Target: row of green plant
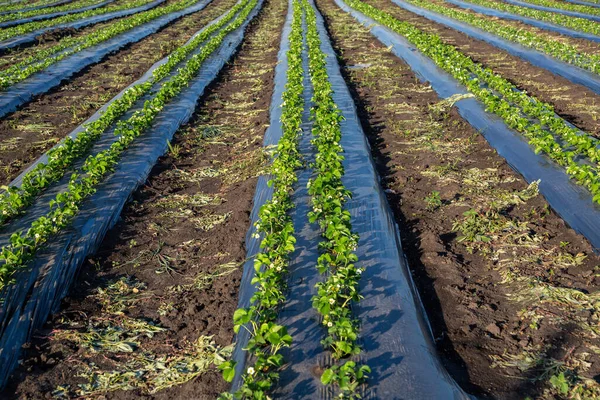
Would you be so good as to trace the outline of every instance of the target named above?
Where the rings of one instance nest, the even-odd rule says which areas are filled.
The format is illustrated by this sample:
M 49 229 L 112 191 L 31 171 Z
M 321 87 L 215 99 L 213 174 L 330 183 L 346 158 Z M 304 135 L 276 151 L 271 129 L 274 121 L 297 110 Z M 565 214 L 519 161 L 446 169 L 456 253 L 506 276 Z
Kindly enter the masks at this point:
M 182 0 L 163 7 L 159 7 L 119 20 L 114 23 L 95 31 L 81 37 L 68 37 L 63 39 L 56 45 L 36 52 L 22 61 L 11 65 L 10 67 L 0 71 L 0 90 L 3 90 L 54 64 L 63 59 L 87 48 L 97 45 L 118 35 L 163 16 L 171 13 L 180 11 L 194 4 L 200 0 Z
M 540 6 L 570 11 L 593 15 L 600 15 L 600 9 L 596 7 L 577 4 L 564 1 L 546 0 L 518 0 L 524 3 L 528 3 Z
M 345 187 L 342 181 L 344 174 L 343 157 L 343 149 L 340 143 L 342 135 L 340 123 L 343 117 L 333 98 L 333 90 L 327 73 L 326 62 L 326 54 L 322 52 L 315 11 L 307 0 L 301 0 L 306 14 L 308 55 L 310 78 L 314 91 L 311 115 L 314 121 L 312 132 L 314 136 L 311 142 L 316 150 L 315 163 L 316 177 L 309 181 L 308 191 L 311 196 L 312 211 L 308 215 L 310 222 L 319 224 L 323 240 L 319 244 L 321 253 L 317 261 L 317 270 L 327 278 L 316 285 L 317 293 L 313 298 L 313 306 L 323 317 L 322 323 L 328 333 L 321 343 L 330 352 L 336 363 L 325 370 L 321 377 L 322 384 L 337 384 L 341 392 L 339 397 L 348 398 L 360 398 L 358 391 L 359 385 L 366 381 L 370 368 L 348 359 L 361 353 L 361 349 L 358 343 L 359 333 L 359 322 L 353 317 L 352 306 L 363 298 L 359 293 L 359 282 L 362 270 L 355 265 L 358 259 L 355 253 L 358 243 L 359 236 L 352 231 L 351 214 L 343 207 L 352 194 Z
M 0 23 L 3 22 L 15 20 L 35 17 L 41 15 L 59 12 L 65 12 L 74 10 L 90 6 L 101 3 L 105 0 L 79 0 L 74 2 L 73 2 L 54 7 L 26 11 L 20 12 L 15 12 L 8 14 L 4 15 L 0 15 Z
M 545 53 L 563 61 L 592 72 L 600 74 L 600 55 L 593 54 L 582 52 L 575 46 L 548 38 L 530 31 L 530 30 L 509 25 L 496 21 L 491 18 L 485 18 L 480 15 L 425 0 L 405 0 L 416 6 L 424 8 L 448 16 L 457 20 L 465 22 L 478 28 L 522 45 Z
M 121 97 L 112 102 L 98 119 L 84 126 L 84 130 L 74 138 L 66 137 L 61 144 L 47 152 L 47 162 L 38 164 L 24 175 L 20 186 L 9 186 L 0 195 L 0 223 L 4 223 L 23 212 L 42 191 L 61 178 L 74 161 L 87 154 L 91 147 L 114 122 L 128 111 L 139 99 L 150 91 L 153 86 L 168 76 L 175 68 L 181 62 L 195 49 L 226 24 L 246 5 L 248 0 L 236 4 L 225 17 L 203 30 L 188 43 L 178 48 L 169 55 L 167 62 L 155 69 L 150 79 L 144 82 L 136 84 L 126 90 Z M 173 4 L 164 12 L 170 12 L 187 7 L 197 0 L 184 0 Z
M 3 247 L 0 252 L 0 290 L 12 282 L 14 273 L 34 259 L 36 252 L 53 236 L 69 225 L 74 217 L 78 214 L 80 206 L 85 199 L 96 192 L 98 186 L 117 166 L 123 153 L 130 147 L 132 143 L 150 127 L 163 108 L 174 98 L 180 94 L 196 76 L 205 61 L 221 44 L 226 35 L 239 28 L 256 5 L 258 0 L 245 0 L 243 8 L 230 23 L 207 40 L 200 51 L 189 58 L 184 66 L 179 68 L 176 75 L 163 83 L 153 98 L 145 102 L 143 108 L 136 111 L 127 121 L 118 121 L 114 134 L 118 139 L 107 149 L 93 156 L 89 156 L 80 170 L 72 174 L 67 188 L 50 201 L 50 209 L 48 213 L 36 219 L 27 231 L 12 233 L 9 244 Z M 229 17 L 234 14 L 233 10 L 228 13 Z M 93 140 L 92 136 L 87 136 L 87 140 Z M 69 142 L 71 147 L 75 142 Z
M 257 289 L 248 307 L 236 310 L 234 314 L 234 330 L 237 334 L 242 329 L 246 329 L 250 336 L 246 349 L 252 356 L 252 365 L 242 372 L 243 383 L 235 393 L 223 393 L 220 399 L 268 399 L 268 393 L 278 378 L 278 370 L 284 363 L 280 350 L 291 345 L 292 338 L 287 332 L 286 327 L 276 323 L 278 310 L 285 301 L 286 276 L 289 266 L 290 255 L 295 249 L 295 242 L 293 221 L 288 214 L 293 207 L 291 196 L 298 178 L 296 171 L 303 166 L 298 144 L 304 106 L 303 94 L 302 37 L 302 14 L 297 0 L 293 6 L 293 16 L 289 42 L 290 48 L 287 54 L 288 66 L 286 87 L 282 97 L 283 107 L 281 119 L 282 135 L 277 146 L 270 171 L 273 178 L 268 182 L 273 188 L 273 197 L 261 207 L 256 225 L 256 239 L 262 234 L 261 251 L 254 260 L 255 277 L 251 280 Z M 231 382 L 235 375 L 235 362 L 231 360 L 219 366 L 225 380 Z
M 105 14 L 134 8 L 139 7 L 151 2 L 152 0 L 124 0 L 121 4 L 111 5 L 94 9 L 79 13 L 66 15 L 47 20 L 31 22 L 3 29 L 0 29 L 0 41 L 2 41 L 17 36 L 22 35 L 44 28 L 52 27 L 62 24 L 76 21 L 91 17 Z
M 600 203 L 600 181 L 597 164 L 600 160 L 600 152 L 597 140 L 573 127 L 555 114 L 551 105 L 540 101 L 517 89 L 514 85 L 491 70 L 475 62 L 452 46 L 443 42 L 439 36 L 423 32 L 409 23 L 398 20 L 391 15 L 359 0 L 346 0 L 349 5 L 405 37 L 440 67 L 452 75 L 482 102 L 488 110 L 500 116 L 508 126 L 520 132 L 529 139 L 529 143 L 534 147 L 536 152 L 542 152 L 564 167 L 570 176 L 591 192 L 594 201 Z M 591 165 L 580 163 L 574 160 L 578 154 L 586 156 L 592 163 Z M 554 135 L 558 136 L 565 142 L 564 147 L 558 141 Z
M 23 4 L 22 2 L 16 3 L 7 3 L 0 6 L 0 12 L 8 12 L 12 11 L 19 12 L 20 10 L 32 7 L 37 7 L 55 3 L 58 1 L 56 0 L 41 0 L 36 2 L 27 4 L 27 3 Z
M 597 35 L 600 35 L 600 24 L 597 22 L 583 18 L 573 17 L 547 11 L 543 11 L 521 6 L 514 5 L 500 1 L 486 0 L 465 0 L 466 2 L 502 11 L 511 13 L 538 20 L 552 23 L 576 30 Z

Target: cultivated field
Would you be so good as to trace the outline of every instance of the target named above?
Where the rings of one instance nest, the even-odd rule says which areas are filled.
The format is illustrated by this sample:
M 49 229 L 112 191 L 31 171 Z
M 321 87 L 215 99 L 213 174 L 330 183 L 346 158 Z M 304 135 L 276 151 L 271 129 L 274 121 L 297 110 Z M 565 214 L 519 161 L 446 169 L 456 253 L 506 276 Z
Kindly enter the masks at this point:
M 589 0 L 9 0 L 0 5 L 0 399 L 444 399 L 600 399 L 600 2 Z

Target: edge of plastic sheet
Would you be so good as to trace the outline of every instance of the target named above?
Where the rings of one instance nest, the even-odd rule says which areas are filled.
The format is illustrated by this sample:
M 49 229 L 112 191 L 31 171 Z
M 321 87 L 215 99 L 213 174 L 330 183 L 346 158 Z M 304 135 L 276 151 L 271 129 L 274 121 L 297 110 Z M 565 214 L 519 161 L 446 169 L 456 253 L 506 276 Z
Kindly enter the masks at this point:
M 65 4 L 69 3 L 73 0 L 62 0 L 55 2 L 36 6 L 21 8 L 13 10 L 0 12 L 0 15 L 7 15 L 12 13 L 23 12 L 31 11 L 46 8 L 59 6 Z M 0 4 L 1 7 L 4 4 Z
M 581 0 L 564 0 L 567 1 L 569 3 L 571 3 L 581 5 L 588 6 L 596 8 L 600 8 L 600 4 L 596 3 L 593 3 Z
M 390 0 L 397 6 L 435 22 L 451 28 L 471 37 L 488 43 L 511 54 L 519 57 L 538 67 L 545 69 L 552 73 L 559 75 L 574 83 L 585 86 L 600 95 L 600 75 L 591 72 L 567 63 L 541 52 L 510 41 L 499 36 L 450 17 L 410 4 L 402 0 Z
M 102 2 L 88 6 L 77 9 L 51 13 L 33 16 L 29 18 L 8 21 L 0 23 L 0 29 L 11 27 L 27 23 L 55 18 L 72 14 L 82 13 L 83 12 L 100 8 L 110 4 L 116 0 L 107 0 Z
M 288 0 L 288 8 L 282 32 L 274 78 L 274 87 L 269 109 L 270 115 L 270 123 L 265 132 L 263 143 L 264 147 L 277 145 L 283 133 L 280 120 L 282 113 L 283 95 L 287 81 L 288 60 L 287 53 L 290 49 L 289 44 L 293 11 L 291 4 L 292 0 Z M 253 237 L 256 232 L 254 224 L 258 220 L 260 208 L 273 196 L 273 188 L 268 186 L 269 176 L 261 175 L 257 181 L 250 218 L 250 225 L 246 234 L 245 243 L 247 259 L 243 266 L 243 272 L 240 284 L 238 304 L 238 308 L 247 308 L 250 304 L 250 300 L 255 291 L 255 287 L 251 283 L 254 273 L 254 258 L 260 251 L 261 238 Z M 247 357 L 247 353 L 244 349 L 249 339 L 249 333 L 242 328 L 234 339 L 235 345 L 231 359 L 236 361 L 236 373 L 231 386 L 232 393 L 242 385 L 241 375 L 245 368 Z
M 165 2 L 167 0 L 155 0 L 153 2 L 134 8 L 102 14 L 63 24 L 42 28 L 26 34 L 13 37 L 0 42 L 0 52 L 3 52 L 9 49 L 21 46 L 32 44 L 37 42 L 37 37 L 47 32 L 63 29 L 78 29 L 101 22 L 109 21 L 109 20 L 123 17 L 131 15 L 151 9 Z
M 563 26 L 538 20 L 531 18 L 478 5 L 460 0 L 444 0 L 447 2 L 462 8 L 486 15 L 505 19 L 518 21 L 536 27 L 556 32 L 568 36 L 576 38 L 580 38 L 596 42 L 600 42 L 600 36 L 567 28 Z
M 516 0 L 504 0 L 504 2 L 514 5 L 538 10 L 543 11 L 551 12 L 567 16 L 592 20 L 600 23 L 600 16 L 587 14 L 580 12 L 566 10 L 557 8 L 542 6 Z
M 86 256 L 97 250 L 107 232 L 118 220 L 122 209 L 132 193 L 146 181 L 148 175 L 158 159 L 167 149 L 167 144 L 181 125 L 186 123 L 193 114 L 199 99 L 209 84 L 216 78 L 223 67 L 234 54 L 243 40 L 246 28 L 262 7 L 263 0 L 259 0 L 258 4 L 240 27 L 226 36 L 221 45 L 204 63 L 201 70 L 190 83 L 186 90 L 167 105 L 157 118 L 153 126 L 128 149 L 116 169 L 97 189 L 96 193 L 85 201 L 70 228 L 61 232 L 43 249 L 39 252 L 35 260 L 29 268 L 18 273 L 17 283 L 6 288 L 2 293 L 4 301 L 1 305 L 3 313 L 0 342 L 0 388 L 5 385 L 10 373 L 16 365 L 22 344 L 26 342 L 33 331 L 44 323 L 50 313 L 56 310 L 69 288 Z
M 571 180 L 564 169 L 543 155 L 535 153 L 523 136 L 507 127 L 499 117 L 485 111 L 485 107 L 477 99 L 472 98 L 462 100 L 455 105 L 463 118 L 483 135 L 488 142 L 509 164 L 517 172 L 522 175 L 527 182 L 541 180 L 539 189 L 550 205 L 570 227 L 588 239 L 597 252 L 600 248 L 600 211 L 600 206 L 594 203 L 589 191 Z M 391 52 L 408 64 L 420 80 L 429 83 L 442 99 L 458 93 L 464 94 L 469 92 L 447 73 L 436 66 L 432 60 L 425 56 L 405 39 L 339 0 L 335 0 L 336 4 L 370 29 L 371 34 L 386 46 L 391 47 Z
M 360 343 L 363 350 L 358 361 L 371 367 L 372 372 L 361 396 L 366 399 L 466 399 L 470 398 L 454 381 L 443 367 L 436 353 L 428 320 L 413 282 L 401 245 L 399 231 L 379 182 L 368 142 L 363 132 L 353 99 L 342 75 L 323 20 L 313 1 L 308 1 L 315 10 L 322 51 L 326 54 L 326 68 L 333 90 L 333 99 L 344 117 L 341 123 L 345 173 L 342 180 L 346 188 L 352 192 L 352 198 L 347 201 L 346 208 L 351 214 L 353 231 L 360 236 L 357 250 L 358 264 L 363 271 L 360 282 L 360 294 L 365 297 L 354 307 L 354 314 L 360 321 Z M 295 200 L 297 217 L 303 219 L 302 230 L 298 235 L 298 243 L 302 244 L 302 236 L 311 243 L 309 248 L 300 247 L 290 268 L 291 278 L 289 301 L 281 312 L 281 324 L 285 325 L 294 339 L 292 346 L 285 354 L 286 366 L 280 373 L 280 384 L 272 397 L 283 399 L 329 399 L 336 396 L 332 388 L 323 386 L 316 370 L 326 368 L 332 361 L 329 352 L 324 350 L 320 342 L 324 333 L 320 320 L 312 305 L 311 297 L 314 293 L 314 284 L 322 278 L 315 267 L 321 237 L 317 225 L 308 223 L 306 213 L 310 208 L 309 196 L 305 189 L 299 189 Z M 306 145 L 310 146 L 311 132 L 304 129 Z
M 0 118 L 29 102 L 35 97 L 46 92 L 59 85 L 73 75 L 90 65 L 98 62 L 107 55 L 123 47 L 128 44 L 136 42 L 156 32 L 164 26 L 183 16 L 200 11 L 206 7 L 210 0 L 201 0 L 194 5 L 183 10 L 163 16 L 140 26 L 134 28 L 115 37 L 90 48 L 78 52 L 62 60 L 35 74 L 23 81 L 11 86 L 4 91 L 0 92 Z
M 54 145 L 49 151 L 55 148 L 62 146 L 67 137 L 74 139 L 80 134 L 85 131 L 85 126 L 99 119 L 114 102 L 123 97 L 124 94 L 132 87 L 145 82 L 152 78 L 155 69 L 168 62 L 169 55 L 153 64 L 140 78 L 129 85 L 111 99 L 100 108 L 91 116 L 79 125 L 64 138 Z M 8 186 L 19 187 L 22 185 L 22 181 L 25 175 L 32 170 L 39 164 L 48 162 L 48 151 L 43 154 L 25 169 L 15 178 L 11 182 Z M 221 16 L 212 21 L 197 32 L 184 43 L 184 45 L 188 44 L 205 29 L 209 26 L 214 24 L 224 16 Z M 204 6 L 206 7 L 213 0 L 204 0 Z

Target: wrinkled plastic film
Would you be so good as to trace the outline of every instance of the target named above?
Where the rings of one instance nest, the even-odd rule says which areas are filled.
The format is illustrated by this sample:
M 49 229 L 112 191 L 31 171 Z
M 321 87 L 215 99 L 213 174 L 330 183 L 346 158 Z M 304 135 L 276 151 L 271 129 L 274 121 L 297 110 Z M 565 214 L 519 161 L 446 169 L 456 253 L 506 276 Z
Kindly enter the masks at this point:
M 44 20 L 55 18 L 59 17 L 83 12 L 103 7 L 110 4 L 116 0 L 106 0 L 106 1 L 77 9 L 33 16 L 29 18 L 8 21 L 0 23 L 0 29 L 2 29 L 27 23 Z
M 76 139 L 77 136 L 85 131 L 85 127 L 100 118 L 112 104 L 119 99 L 132 87 L 139 85 L 152 79 L 155 70 L 162 65 L 168 62 L 169 57 L 165 57 L 151 66 L 144 74 L 143 76 L 126 87 L 90 117 L 66 136 L 66 137 L 53 146 L 53 149 L 62 146 L 66 138 Z M 48 151 L 42 155 L 19 174 L 9 185 L 17 188 L 21 186 L 25 175 L 36 168 L 40 164 L 48 162 Z M 145 101 L 151 99 L 156 90 L 152 89 L 135 103 L 120 119 L 126 119 L 135 113 L 136 109 L 142 107 Z M 91 150 L 92 154 L 103 150 L 118 138 L 113 136 L 114 125 L 103 134 L 102 140 L 106 141 L 106 145 L 97 145 L 96 148 Z M 209 23 L 191 37 L 184 45 L 184 46 L 190 43 L 202 32 L 222 19 L 224 14 Z M 161 83 L 169 79 L 177 73 L 178 67 L 175 67 L 169 74 L 154 86 L 155 88 L 159 87 Z M 196 53 L 201 49 L 202 45 L 200 45 L 183 60 L 177 65 L 182 65 Z M 210 3 L 206 0 L 205 5 Z M 80 159 L 79 163 L 83 162 Z
M 73 0 L 62 0 L 57 2 L 45 4 L 37 6 L 20 8 L 15 10 L 6 11 L 0 12 L 0 15 L 7 15 L 13 13 L 18 13 L 36 10 L 47 8 L 54 7 L 66 4 L 71 2 Z M 0 4 L 0 6 L 4 5 L 5 4 Z
M 65 29 L 78 29 L 98 23 L 131 15 L 151 9 L 165 2 L 165 0 L 157 0 L 138 7 L 119 11 L 111 12 L 105 14 L 88 17 L 75 21 L 39 29 L 35 31 L 26 34 L 13 37 L 0 42 L 0 53 L 11 48 L 33 44 L 37 42 L 37 37 L 47 32 Z
M 323 51 L 328 54 L 327 69 L 335 92 L 334 99 L 346 118 L 342 125 L 342 145 L 345 151 L 345 185 L 355 196 L 346 204 L 353 217 L 353 228 L 360 236 L 358 254 L 360 265 L 366 267 L 363 277 L 361 292 L 365 298 L 355 310 L 361 322 L 362 345 L 364 349 L 360 361 L 372 367 L 373 373 L 363 398 L 390 399 L 394 398 L 413 399 L 459 399 L 468 397 L 451 379 L 440 364 L 430 338 L 430 329 L 405 263 L 396 226 L 378 182 L 368 146 L 357 117 L 352 98 L 341 75 L 324 27 L 322 18 L 318 15 L 318 27 L 321 37 Z M 279 373 L 279 380 L 271 397 L 279 399 L 331 399 L 334 395 L 332 388 L 321 384 L 319 371 L 332 363 L 329 352 L 325 352 L 320 342 L 324 335 L 319 316 L 312 306 L 315 283 L 322 279 L 315 267 L 318 254 L 318 243 L 322 240 L 317 224 L 310 224 L 307 217 L 311 202 L 305 185 L 313 172 L 309 167 L 298 171 L 299 182 L 292 197 L 295 207 L 291 213 L 295 228 L 296 248 L 290 259 L 287 300 L 279 315 L 278 323 L 286 326 L 293 339 L 291 348 L 282 350 L 286 364 Z M 312 91 L 307 65 L 306 50 L 303 55 L 304 67 L 304 110 L 299 148 L 308 165 L 314 157 L 314 149 L 310 142 L 312 136 L 310 114 Z M 234 360 L 238 362 L 238 374 L 245 369 L 245 356 L 242 351 L 245 344 L 238 339 Z M 247 264 L 241 290 L 243 294 L 251 286 L 249 282 L 253 273 L 252 263 Z M 280 104 L 280 95 L 275 94 L 273 104 Z M 233 390 L 241 383 L 238 375 Z M 285 34 L 281 43 L 286 43 L 288 39 Z M 240 306 L 246 306 L 248 302 L 240 301 Z M 292 13 L 290 4 L 288 22 Z M 280 121 L 272 119 L 272 125 Z
M 39 251 L 34 262 L 26 269 L 19 271 L 15 277 L 17 283 L 8 287 L 2 292 L 3 303 L 0 308 L 0 387 L 4 385 L 10 373 L 17 363 L 21 345 L 27 341 L 31 333 L 45 322 L 49 314 L 60 306 L 60 300 L 66 295 L 79 267 L 87 256 L 99 247 L 106 233 L 116 222 L 125 203 L 133 191 L 144 182 L 157 160 L 167 149 L 167 143 L 180 126 L 188 121 L 195 109 L 197 101 L 207 87 L 216 77 L 223 66 L 235 52 L 242 41 L 247 24 L 258 12 L 263 4 L 259 3 L 240 28 L 226 36 L 221 45 L 204 63 L 200 72 L 190 83 L 188 87 L 162 110 L 151 128 L 136 140 L 123 156 L 115 171 L 97 188 L 97 192 L 84 202 L 71 227 L 56 235 L 52 242 Z M 42 203 L 36 203 L 37 207 L 42 207 Z
M 371 155 L 370 147 L 362 130 L 352 97 L 341 74 L 335 53 L 328 38 L 321 15 L 317 11 L 317 22 L 322 44 L 321 49 L 327 56 L 327 71 L 334 90 L 334 101 L 343 113 L 341 145 L 344 149 L 344 162 L 345 174 L 342 178 L 345 186 L 353 195 L 346 205 L 352 216 L 353 229 L 360 237 L 356 254 L 363 272 L 360 283 L 360 294 L 365 297 L 356 306 L 357 315 L 360 320 L 364 362 L 372 368 L 372 374 L 366 391 L 371 398 L 382 399 L 400 398 L 407 399 L 464 399 L 469 398 L 442 367 L 433 343 L 429 323 L 413 281 L 402 249 L 399 231 L 378 178 Z
M 400 7 L 437 23 L 447 26 L 475 39 L 484 41 L 507 52 L 531 63 L 531 64 L 563 77 L 576 84 L 579 84 L 587 87 L 596 93 L 600 94 L 600 75 L 591 72 L 559 60 L 551 56 L 505 39 L 465 23 L 429 10 L 418 7 L 401 0 L 390 0 L 395 4 Z
M 587 19 L 595 21 L 600 23 L 600 16 L 592 15 L 584 13 L 556 8 L 548 7 L 520 1 L 516 0 L 502 0 L 505 2 L 514 5 L 538 10 L 543 11 L 551 12 L 568 16 Z
M 307 186 L 309 179 L 314 177 L 316 172 L 310 167 L 315 161 L 315 149 L 311 143 L 313 123 L 310 110 L 315 105 L 312 101 L 314 90 L 310 79 L 306 35 L 306 16 L 303 14 L 303 38 L 304 50 L 302 54 L 303 68 L 303 89 L 304 108 L 302 116 L 301 133 L 299 140 L 299 148 L 305 167 L 297 171 L 298 181 L 292 200 L 295 206 L 291 213 L 295 231 L 296 248 L 290 259 L 288 282 L 287 300 L 279 313 L 278 324 L 286 326 L 293 339 L 291 347 L 282 351 L 286 364 L 280 372 L 280 379 L 272 395 L 274 399 L 327 399 L 332 397 L 333 391 L 321 384 L 319 373 L 315 371 L 317 366 L 324 367 L 331 364 L 329 353 L 324 351 L 321 341 L 324 337 L 321 323 L 321 316 L 312 306 L 312 297 L 315 293 L 315 285 L 324 279 L 316 269 L 319 252 L 318 246 L 322 239 L 318 224 L 309 222 L 308 213 L 311 209 L 311 198 Z
M 593 202 L 589 191 L 571 180 L 564 169 L 542 154 L 536 154 L 521 135 L 507 127 L 499 117 L 485 111 L 485 106 L 475 99 L 471 98 L 459 101 L 455 105 L 462 117 L 483 135 L 490 144 L 511 166 L 514 170 L 522 175 L 528 183 L 541 179 L 539 190 L 551 206 L 570 227 L 587 238 L 596 250 L 600 249 L 600 210 L 600 206 Z M 448 74 L 436 66 L 432 60 L 425 56 L 401 36 L 385 28 L 361 13 L 351 8 L 340 0 L 334 0 L 339 7 L 348 12 L 365 26 L 371 27 L 370 31 L 380 42 L 389 47 L 394 54 L 406 62 L 421 81 L 428 82 L 441 98 L 446 98 L 456 94 L 467 94 L 467 90 Z
M 486 15 L 505 19 L 518 21 L 532 26 L 556 32 L 571 37 L 585 39 L 596 42 L 600 42 L 600 36 L 579 31 L 567 28 L 563 26 L 534 19 L 482 6 L 460 0 L 444 0 L 447 2 L 468 10 L 471 10 Z
M 262 238 L 254 238 L 256 231 L 254 224 L 258 221 L 260 208 L 273 197 L 273 189 L 267 185 L 270 176 L 261 175 L 258 179 L 253 200 L 253 205 L 250 216 L 251 223 L 246 235 L 245 243 L 247 259 L 243 267 L 243 272 L 240 284 L 239 293 L 238 308 L 249 308 L 251 298 L 255 291 L 255 287 L 251 283 L 255 273 L 254 268 L 254 258 L 260 251 L 260 245 Z M 278 52 L 278 62 L 275 68 L 274 85 L 270 108 L 270 124 L 265 133 L 263 143 L 265 147 L 277 145 L 283 133 L 281 123 L 283 95 L 287 81 L 287 74 L 288 64 L 287 53 L 289 49 L 289 36 L 291 32 L 292 14 L 291 0 L 289 0 L 286 18 L 282 31 L 280 48 Z M 232 393 L 242 385 L 241 374 L 246 369 L 247 353 L 244 349 L 250 337 L 247 331 L 242 328 L 236 336 L 232 360 L 236 362 L 236 373 L 231 386 Z
M 156 32 L 166 25 L 183 16 L 197 12 L 206 7 L 210 0 L 200 0 L 198 3 L 181 11 L 169 14 L 132 29 L 97 45 L 74 54 L 62 60 L 35 74 L 23 81 L 11 86 L 4 91 L 0 92 L 0 118 L 30 101 L 36 96 L 40 95 L 59 85 L 64 81 L 91 64 L 97 63 L 107 55 L 121 48 L 130 43 L 134 43 Z

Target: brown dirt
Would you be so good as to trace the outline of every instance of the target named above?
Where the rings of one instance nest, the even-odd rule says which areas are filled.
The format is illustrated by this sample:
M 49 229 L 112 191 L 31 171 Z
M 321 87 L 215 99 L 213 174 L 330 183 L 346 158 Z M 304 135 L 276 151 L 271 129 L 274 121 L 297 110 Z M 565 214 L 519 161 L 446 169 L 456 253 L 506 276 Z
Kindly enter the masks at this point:
M 237 305 L 242 263 L 246 255 L 244 244 L 257 176 L 264 168 L 266 158 L 262 150 L 262 138 L 269 121 L 269 107 L 273 85 L 273 76 L 287 4 L 286 0 L 268 0 L 258 19 L 249 26 L 242 48 L 201 100 L 192 121 L 175 135 L 170 155 L 162 158 L 154 168 L 145 186 L 136 192 L 131 203 L 123 211 L 121 220 L 108 234 L 98 253 L 83 265 L 81 275 L 59 313 L 51 318 L 44 329 L 34 334 L 35 340 L 27 346 L 22 365 L 14 374 L 10 385 L 0 397 L 8 399 L 50 399 L 50 393 L 60 385 L 70 388 L 71 396 L 84 379 L 76 377 L 91 361 L 108 371 L 121 369 L 130 356 L 126 353 L 90 352 L 68 340 L 57 338 L 64 332 L 85 331 L 85 325 L 127 318 L 154 322 L 168 330 L 141 340 L 136 353 L 177 355 L 200 336 L 211 336 L 218 347 L 228 346 L 233 341 L 232 316 Z M 105 399 L 213 399 L 228 387 L 216 370 L 212 368 L 191 381 L 151 394 L 144 390 L 118 391 L 90 397 Z M 98 303 L 98 290 L 123 277 L 146 284 L 139 292 L 139 299 L 125 308 L 125 317 L 117 315 Z M 185 205 L 185 199 L 203 194 L 222 200 L 208 205 Z M 209 216 L 228 215 L 227 220 L 210 228 L 199 228 Z M 220 272 L 224 274 L 204 281 L 199 279 Z M 221 175 L 207 177 L 203 172 L 218 171 Z M 233 269 L 221 269 L 227 263 L 234 265 Z
M 71 79 L 45 94 L 39 96 L 19 110 L 3 118 L 0 122 L 0 184 L 6 185 L 30 164 L 94 113 L 104 104 L 130 84 L 141 77 L 151 65 L 168 55 L 172 50 L 181 45 L 203 26 L 219 16 L 235 3 L 235 0 L 215 0 L 203 10 L 182 18 L 164 28 L 160 31 L 122 49 L 116 53 L 108 56 L 100 62 L 86 68 Z
M 600 96 L 583 86 L 575 84 L 542 68 L 536 67 L 521 59 L 482 41 L 471 38 L 461 32 L 448 28 L 405 10 L 395 5 L 389 0 L 370 0 L 366 2 L 386 11 L 395 17 L 413 24 L 423 31 L 439 35 L 445 43 L 453 45 L 476 62 L 490 68 L 521 89 L 541 100 L 553 105 L 557 114 L 581 129 L 596 136 L 600 136 L 600 126 L 597 121 L 600 116 Z
M 593 54 L 600 54 L 600 48 L 597 43 L 585 39 L 575 38 L 555 32 L 535 27 L 519 21 L 508 20 L 497 17 L 480 14 L 470 10 L 465 9 L 450 3 L 445 2 L 441 0 L 435 0 L 436 3 L 445 5 L 445 7 L 454 9 L 474 15 L 482 19 L 496 22 L 506 26 L 510 26 L 516 28 L 526 30 L 549 39 L 575 46 L 581 51 Z M 565 3 L 569 5 L 573 3 Z
M 453 108 L 448 114 L 436 112 L 434 107 L 440 100 L 428 84 L 419 82 L 409 67 L 390 53 L 350 16 L 342 11 L 330 0 L 316 0 L 325 18 L 347 82 L 355 98 L 364 129 L 369 139 L 380 176 L 401 231 L 404 248 L 434 330 L 437 345 L 445 366 L 462 387 L 481 398 L 522 399 L 528 396 L 551 399 L 560 397 L 549 386 L 546 378 L 536 382 L 530 379 L 541 377 L 544 368 L 535 366 L 521 370 L 510 364 L 505 354 L 521 359 L 528 354 L 537 354 L 537 359 L 546 367 L 556 360 L 588 377 L 595 377 L 600 371 L 600 359 L 588 354 L 599 342 L 584 329 L 597 324 L 587 310 L 567 307 L 537 298 L 521 280 L 503 282 L 504 261 L 514 261 L 516 265 L 509 269 L 522 277 L 536 279 L 552 288 L 576 288 L 586 293 L 597 292 L 600 281 L 594 269 L 600 262 L 587 241 L 572 230 L 550 209 L 541 195 L 517 205 L 503 208 L 499 213 L 499 220 L 522 224 L 522 231 L 531 247 L 513 245 L 506 230 L 490 235 L 492 243 L 482 244 L 471 253 L 452 224 L 466 220 L 462 213 L 473 208 L 481 213 L 491 209 L 491 201 L 527 188 L 526 183 Z M 583 253 L 588 257 L 576 265 L 560 264 L 558 256 L 574 255 Z M 435 191 L 439 192 L 441 204 L 429 208 L 427 200 Z M 528 300 L 517 301 L 514 295 L 531 295 Z M 501 357 L 495 368 L 492 357 Z M 489 254 L 501 254 L 497 261 Z
M 40 50 L 48 48 L 58 44 L 61 39 L 68 36 L 73 37 L 81 37 L 98 30 L 111 25 L 117 21 L 130 17 L 129 15 L 125 17 L 112 19 L 112 20 L 95 24 L 78 29 L 70 28 L 51 30 L 37 37 L 37 42 L 35 43 L 0 51 L 0 69 L 4 69 L 13 64 L 20 62 Z M 157 7 L 162 7 L 172 3 L 176 0 L 168 0 Z

